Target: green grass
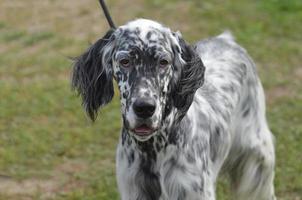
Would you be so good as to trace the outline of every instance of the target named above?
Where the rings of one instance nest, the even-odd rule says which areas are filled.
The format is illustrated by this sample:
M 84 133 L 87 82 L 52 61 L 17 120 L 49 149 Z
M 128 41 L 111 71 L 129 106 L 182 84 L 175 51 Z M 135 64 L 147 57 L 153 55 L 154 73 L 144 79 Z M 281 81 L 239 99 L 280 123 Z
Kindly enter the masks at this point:
M 52 199 L 89 200 L 100 199 L 105 200 L 118 199 L 115 177 L 115 148 L 118 141 L 120 125 L 119 101 L 117 94 L 112 103 L 101 111 L 99 119 L 94 123 L 90 122 L 81 108 L 80 100 L 70 88 L 71 61 L 67 58 L 79 55 L 92 42 L 101 36 L 108 28 L 96 1 L 92 0 L 66 1 L 53 0 L 17 2 L 6 0 L 0 0 L 0 158 L 0 199 Z M 133 1 L 131 5 L 125 1 L 113 0 L 108 3 L 116 24 L 121 24 L 138 17 L 155 19 L 169 26 L 174 30 L 180 30 L 185 38 L 191 42 L 218 34 L 226 29 L 232 30 L 239 43 L 245 47 L 258 65 L 258 70 L 266 92 L 267 100 L 267 116 L 272 131 L 276 138 L 277 163 L 275 184 L 277 196 L 283 200 L 301 200 L 302 194 L 302 70 L 301 62 L 302 54 L 302 4 L 300 0 L 272 0 L 262 1 L 258 0 L 206 1 L 192 0 L 188 1 L 174 0 Z M 218 199 L 229 199 L 228 183 L 222 179 L 218 187 Z

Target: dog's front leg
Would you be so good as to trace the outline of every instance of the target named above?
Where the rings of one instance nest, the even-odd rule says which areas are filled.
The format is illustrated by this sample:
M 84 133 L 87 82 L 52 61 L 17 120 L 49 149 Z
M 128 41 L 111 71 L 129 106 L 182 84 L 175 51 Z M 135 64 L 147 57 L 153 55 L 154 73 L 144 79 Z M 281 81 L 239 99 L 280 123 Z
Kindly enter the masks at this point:
M 135 152 L 131 149 L 129 147 L 127 148 L 120 142 L 117 149 L 116 160 L 116 173 L 117 181 L 120 197 L 121 200 L 136 200 L 141 194 L 140 190 L 136 183 L 135 178 L 136 175 L 138 170 L 138 163 L 135 159 Z
M 210 169 L 205 166 L 207 165 L 200 160 L 194 163 L 184 162 L 183 163 L 184 155 L 179 155 L 176 157 L 172 157 L 165 162 L 161 170 L 161 183 L 163 199 L 168 200 L 215 200 L 215 182 L 212 177 Z

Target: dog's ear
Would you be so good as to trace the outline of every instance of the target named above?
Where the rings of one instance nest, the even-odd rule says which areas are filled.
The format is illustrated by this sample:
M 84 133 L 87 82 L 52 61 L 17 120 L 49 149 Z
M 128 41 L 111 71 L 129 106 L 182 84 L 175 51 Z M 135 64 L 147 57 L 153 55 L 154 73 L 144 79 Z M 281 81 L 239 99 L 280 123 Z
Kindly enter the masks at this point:
M 179 115 L 179 119 L 182 119 L 192 103 L 196 90 L 201 87 L 204 81 L 204 74 L 205 68 L 201 59 L 196 52 L 194 47 L 191 46 L 184 41 L 179 34 L 174 34 L 177 40 L 177 44 L 172 47 L 175 56 L 174 63 L 174 67 L 176 72 L 174 75 L 174 80 L 172 84 L 172 99 L 174 107 L 178 108 Z
M 83 105 L 87 112 L 90 118 L 94 121 L 96 118 L 98 110 L 100 107 L 108 103 L 112 100 L 114 94 L 112 74 L 112 63 L 111 58 L 113 42 L 114 39 L 113 30 L 109 30 L 104 37 L 100 39 L 94 44 L 87 49 L 88 50 L 74 60 L 75 62 L 73 67 L 72 82 L 72 88 L 76 90 L 82 97 L 82 101 Z

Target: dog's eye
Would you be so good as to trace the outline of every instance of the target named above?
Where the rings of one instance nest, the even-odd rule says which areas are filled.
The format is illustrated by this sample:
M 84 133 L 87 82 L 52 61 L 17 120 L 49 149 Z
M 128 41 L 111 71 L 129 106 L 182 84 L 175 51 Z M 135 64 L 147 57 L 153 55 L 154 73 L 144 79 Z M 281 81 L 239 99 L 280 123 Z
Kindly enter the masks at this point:
M 167 67 L 165 66 L 169 65 L 169 61 L 166 59 L 161 59 L 159 62 L 160 67 Z
M 130 60 L 126 58 L 122 59 L 118 62 L 122 65 L 122 66 L 127 68 L 127 66 L 128 68 L 130 64 Z

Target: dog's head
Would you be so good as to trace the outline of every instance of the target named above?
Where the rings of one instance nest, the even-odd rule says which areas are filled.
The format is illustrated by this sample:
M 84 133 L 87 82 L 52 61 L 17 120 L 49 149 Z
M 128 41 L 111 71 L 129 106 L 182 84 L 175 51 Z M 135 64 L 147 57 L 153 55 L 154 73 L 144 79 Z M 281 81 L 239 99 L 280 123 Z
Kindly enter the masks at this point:
M 73 87 L 78 90 L 83 99 L 83 104 L 91 119 L 94 120 L 100 107 L 110 102 L 114 94 L 113 85 L 113 79 L 115 79 L 119 88 L 124 126 L 130 134 L 142 141 L 146 140 L 156 133 L 162 126 L 166 117 L 170 114 L 173 109 L 178 111 L 174 113 L 179 121 L 182 118 L 192 103 L 195 92 L 203 84 L 204 67 L 202 62 L 194 50 L 181 38 L 180 34 L 176 33 L 156 22 L 150 20 L 140 19 L 128 23 L 114 30 L 110 30 L 105 36 L 94 44 L 83 54 L 76 61 L 74 67 L 72 83 Z

